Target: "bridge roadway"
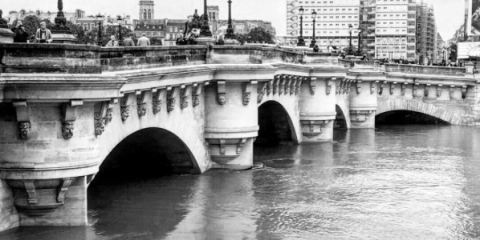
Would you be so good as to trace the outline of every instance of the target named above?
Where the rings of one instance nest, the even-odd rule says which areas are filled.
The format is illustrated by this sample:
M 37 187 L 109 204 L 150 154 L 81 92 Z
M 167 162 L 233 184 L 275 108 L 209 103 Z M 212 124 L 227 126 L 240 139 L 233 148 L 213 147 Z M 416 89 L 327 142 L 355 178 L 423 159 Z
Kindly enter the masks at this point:
M 4 66 L 0 75 L 0 231 L 20 226 L 75 226 L 87 224 L 87 187 L 101 168 L 102 162 L 110 155 L 129 148 L 119 144 L 135 142 L 157 149 L 173 171 L 180 173 L 201 173 L 211 168 L 248 169 L 253 165 L 253 144 L 260 133 L 273 136 L 279 141 L 290 140 L 296 143 L 332 140 L 335 125 L 343 124 L 349 128 L 375 128 L 375 115 L 392 111 L 403 110 L 420 112 L 457 125 L 476 125 L 480 122 L 478 84 L 473 68 L 451 68 L 398 65 L 377 66 L 370 63 L 338 61 L 337 56 L 321 53 L 307 53 L 266 46 L 204 46 L 101 48 L 93 46 L 68 45 L 0 44 Z

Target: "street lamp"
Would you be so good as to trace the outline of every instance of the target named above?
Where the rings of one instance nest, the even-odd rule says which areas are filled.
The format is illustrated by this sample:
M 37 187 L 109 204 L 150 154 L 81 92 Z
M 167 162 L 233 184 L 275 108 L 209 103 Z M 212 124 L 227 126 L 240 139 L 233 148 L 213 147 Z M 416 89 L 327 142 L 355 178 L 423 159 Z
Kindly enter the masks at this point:
M 300 36 L 298 40 L 297 46 L 305 46 L 305 42 L 303 36 L 303 18 L 304 10 L 302 6 L 301 6 L 299 10 L 300 16 Z
M 359 27 L 358 40 L 358 47 L 357 51 L 358 55 L 361 55 L 361 43 L 362 39 L 361 34 L 363 33 L 363 29 L 360 29 Z
M 229 8 L 229 14 L 228 23 L 228 27 L 226 31 L 225 39 L 233 39 L 235 38 L 234 31 L 232 23 L 231 12 L 231 5 L 232 1 L 230 0 L 228 0 Z
M 313 24 L 313 35 L 312 40 L 310 46 L 310 48 L 314 48 L 316 44 L 315 35 L 316 34 L 315 30 L 316 20 L 317 12 L 315 11 L 312 12 Z
M 203 24 L 201 28 L 200 36 L 203 37 L 212 37 L 212 33 L 210 30 L 210 28 L 208 20 L 207 4 L 207 0 L 204 0 L 204 11 L 203 20 Z
M 123 19 L 119 14 L 117 17 L 117 18 L 119 30 L 119 36 L 118 43 L 119 41 L 119 46 L 122 46 L 123 45 L 122 38 L 122 28 L 121 23 Z
M 349 55 L 352 55 L 353 51 L 352 40 L 352 32 L 353 28 L 352 24 L 350 24 L 348 25 L 349 29 L 350 38 L 349 43 L 349 52 L 348 50 Z
M 101 14 L 97 14 L 99 15 L 96 15 L 96 19 L 98 22 L 98 29 L 97 42 L 98 46 L 102 46 L 103 45 L 102 36 L 102 20 L 104 16 L 101 15 Z

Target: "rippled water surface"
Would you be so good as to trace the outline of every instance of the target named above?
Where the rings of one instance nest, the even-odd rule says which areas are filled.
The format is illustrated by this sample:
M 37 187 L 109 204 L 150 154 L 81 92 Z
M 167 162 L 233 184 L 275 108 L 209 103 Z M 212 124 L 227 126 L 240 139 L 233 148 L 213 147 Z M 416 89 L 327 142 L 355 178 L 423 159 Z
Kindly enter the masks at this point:
M 283 145 L 275 148 L 256 148 L 255 160 L 263 162 L 269 167 L 259 170 L 238 172 L 221 170 L 210 171 L 200 176 L 170 176 L 157 179 L 104 186 L 98 186 L 90 191 L 89 216 L 91 226 L 84 228 L 23 228 L 0 235 L 0 239 L 66 239 L 70 240 L 81 239 L 480 239 L 480 129 L 446 126 L 442 127 L 422 126 L 390 126 L 374 130 L 337 131 L 334 143 L 309 144 L 298 146 Z

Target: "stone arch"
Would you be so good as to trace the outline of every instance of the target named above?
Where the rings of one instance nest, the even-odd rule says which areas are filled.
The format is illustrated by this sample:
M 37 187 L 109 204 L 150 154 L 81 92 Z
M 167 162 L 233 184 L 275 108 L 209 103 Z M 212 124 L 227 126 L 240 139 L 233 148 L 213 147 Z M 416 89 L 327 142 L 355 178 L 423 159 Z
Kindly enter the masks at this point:
M 291 141 L 296 144 L 299 144 L 301 139 L 299 134 L 301 133 L 294 123 L 293 118 L 293 112 L 288 110 L 281 102 L 273 100 L 269 100 L 260 104 L 258 108 L 259 114 L 258 112 L 259 124 L 260 127 L 259 132 L 259 136 L 257 139 L 258 142 L 262 142 L 262 137 L 266 136 L 270 137 L 270 140 L 281 142 L 287 141 Z M 285 123 L 289 123 L 287 125 L 285 128 Z
M 336 105 L 336 113 L 337 113 L 334 125 L 334 128 L 339 129 L 348 129 L 349 127 L 349 121 L 347 120 L 347 116 L 344 110 L 338 105 Z
M 415 100 L 395 99 L 396 100 L 379 101 L 378 103 L 376 115 L 377 116 L 384 113 L 392 111 L 412 111 L 421 113 L 437 118 L 446 122 L 453 125 L 461 125 L 466 124 L 462 117 L 462 113 L 450 110 L 446 108 L 437 107 L 433 104 L 426 103 L 419 101 Z
M 129 135 L 117 144 L 110 152 L 101 164 L 96 178 L 109 178 L 113 176 L 116 180 L 126 179 L 128 174 L 137 177 L 136 175 L 143 175 L 147 177 L 157 175 L 171 173 L 185 173 L 194 174 L 201 173 L 200 166 L 189 148 L 182 139 L 172 132 L 162 128 L 151 127 L 139 130 Z

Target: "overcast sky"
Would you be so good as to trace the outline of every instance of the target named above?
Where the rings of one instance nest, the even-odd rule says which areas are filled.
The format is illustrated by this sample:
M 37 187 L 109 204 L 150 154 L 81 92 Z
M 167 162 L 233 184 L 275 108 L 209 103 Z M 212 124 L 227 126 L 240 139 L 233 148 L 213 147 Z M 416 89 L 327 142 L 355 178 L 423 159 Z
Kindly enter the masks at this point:
M 277 30 L 277 35 L 285 35 L 286 13 L 286 0 L 232 0 L 232 14 L 234 19 L 261 19 L 271 21 Z M 69 11 L 79 8 L 85 10 L 88 15 L 103 13 L 114 16 L 121 14 L 132 15 L 133 19 L 138 19 L 139 9 L 139 0 L 63 0 L 64 4 L 64 10 Z M 464 12 L 464 0 L 425 0 L 433 3 L 439 32 L 445 40 L 450 39 L 463 22 Z M 192 14 L 196 8 L 202 13 L 203 0 L 154 0 L 156 5 L 155 8 L 155 18 L 183 19 Z M 0 0 L 3 4 L 0 5 L 4 13 L 14 10 L 19 11 L 20 9 L 31 10 L 55 11 L 57 8 L 57 0 Z M 227 0 L 208 0 L 208 5 L 218 5 L 220 8 L 220 17 L 224 19 L 228 18 L 228 5 Z

